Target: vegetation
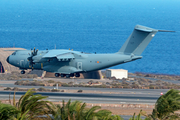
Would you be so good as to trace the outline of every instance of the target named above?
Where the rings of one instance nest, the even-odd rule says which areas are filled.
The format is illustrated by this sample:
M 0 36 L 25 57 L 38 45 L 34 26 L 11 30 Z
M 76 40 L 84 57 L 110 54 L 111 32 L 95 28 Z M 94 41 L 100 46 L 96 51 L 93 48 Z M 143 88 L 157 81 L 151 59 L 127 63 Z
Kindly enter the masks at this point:
M 68 87 L 89 87 L 106 88 L 118 88 L 141 89 L 180 89 L 180 85 L 169 82 L 166 82 L 162 80 L 150 80 L 150 78 L 148 77 L 144 78 L 138 77 L 133 77 L 135 78 L 126 79 L 116 80 L 118 79 L 112 80 L 110 81 L 112 82 L 99 82 L 91 80 L 86 83 L 84 83 L 74 84 L 72 81 L 68 83 L 63 83 L 56 81 L 51 80 L 45 81 L 39 81 L 35 80 L 31 81 L 24 80 L 15 82 L 15 85 L 35 86 L 56 86 L 57 83 L 59 85 L 57 86 Z
M 76 91 L 79 92 L 83 92 L 83 90 L 79 89 L 81 90 Z
M 155 108 L 153 110 L 152 114 L 147 115 L 145 112 L 141 111 L 141 114 L 145 116 L 147 120 L 173 120 L 180 119 L 180 114 L 176 113 L 179 109 L 180 111 L 180 91 L 178 90 L 172 89 L 170 90 L 165 94 L 158 98 L 158 99 L 155 104 Z
M 101 106 L 95 106 L 91 108 L 87 108 L 85 103 L 78 101 L 71 102 L 71 100 L 69 100 L 66 104 L 64 100 L 61 105 L 53 105 L 53 103 L 49 101 L 43 100 L 48 98 L 45 96 L 40 95 L 36 94 L 35 93 L 34 89 L 30 89 L 22 96 L 16 104 L 15 99 L 15 92 L 14 94 L 13 101 L 9 100 L 11 104 L 4 104 L 0 103 L 0 119 L 3 120 L 34 120 L 38 119 L 49 120 L 122 120 L 122 118 L 118 115 L 112 115 L 112 112 L 107 110 L 101 110 Z
M 35 119 L 40 116 L 43 115 L 47 117 L 45 118 L 50 118 L 49 115 L 53 113 L 52 111 L 55 107 L 52 103 L 48 101 L 46 101 L 42 100 L 47 98 L 46 96 L 38 95 L 34 95 L 35 91 L 33 89 L 29 89 L 31 90 L 27 91 L 25 95 L 21 96 L 21 97 L 17 103 L 15 101 L 15 95 L 14 93 L 13 101 L 12 105 L 11 105 L 5 104 L 0 103 L 0 118 L 6 120 L 10 119 L 11 120 L 31 120 Z M 11 104 L 11 100 L 10 101 L 9 99 L 10 103 Z
M 10 89 L 12 88 L 8 87 L 3 90 L 12 90 Z
M 45 96 L 40 95 L 36 94 L 35 93 L 34 89 L 29 89 L 16 103 L 15 99 L 15 92 L 14 94 L 13 101 L 9 100 L 11 104 L 6 104 L 0 103 L 0 119 L 3 120 L 36 120 L 40 119 L 47 120 L 124 120 L 118 115 L 112 115 L 112 112 L 108 110 L 104 110 L 99 106 L 95 106 L 88 108 L 85 103 L 78 101 L 71 102 L 71 100 L 70 100 L 66 103 L 63 99 L 62 104 L 56 105 L 49 101 L 46 101 L 47 97 Z M 143 111 L 141 110 L 139 114 L 137 116 L 133 115 L 129 120 L 142 120 L 141 115 L 146 116 L 145 120 L 176 120 L 180 119 L 180 114 L 176 112 L 180 109 L 180 92 L 179 90 L 171 89 L 165 94 L 158 98 L 158 99 L 155 104 L 155 108 L 154 108 L 152 113 L 151 114 L 147 114 Z
M 102 108 L 99 106 L 95 106 L 91 108 L 86 108 L 86 103 L 82 103 L 79 101 L 70 102 L 72 101 L 70 100 L 65 104 L 64 100 L 61 107 L 61 105 L 57 105 L 57 108 L 55 114 L 52 116 L 54 116 L 54 120 L 122 120 L 122 118 L 121 117 L 116 115 L 112 115 L 111 111 L 105 110 L 99 110 Z
M 137 116 L 135 116 L 135 112 L 134 115 L 128 120 L 142 120 L 140 112 Z
M 13 106 L 8 104 L 4 104 L 0 103 L 0 119 L 2 120 L 6 120 L 10 119 L 10 120 L 14 118 L 17 118 L 17 114 L 21 113 L 17 110 L 17 108 Z
M 49 93 L 50 89 L 47 89 L 45 88 L 41 87 L 36 90 L 41 91 L 48 91 Z
M 58 89 L 52 89 L 51 92 L 60 92 L 60 90 Z

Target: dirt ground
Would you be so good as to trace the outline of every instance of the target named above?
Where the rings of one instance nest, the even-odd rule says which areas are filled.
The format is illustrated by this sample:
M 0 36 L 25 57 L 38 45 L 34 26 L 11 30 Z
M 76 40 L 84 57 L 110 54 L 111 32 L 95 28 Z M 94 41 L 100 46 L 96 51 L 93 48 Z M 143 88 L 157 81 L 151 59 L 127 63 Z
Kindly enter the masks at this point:
M 153 109 L 146 109 L 132 108 L 134 109 L 130 108 L 102 108 L 105 109 L 110 110 L 113 114 L 122 115 L 133 115 L 135 112 L 136 115 L 139 114 L 140 111 L 142 110 L 146 112 L 147 114 L 151 114 Z
M 9 81 L 11 80 L 0 80 L 0 84 L 13 84 L 17 81 L 16 80 L 12 81 L 13 80 Z
M 138 113 L 142 110 L 146 112 L 147 114 L 151 114 L 153 109 L 151 108 L 125 108 L 115 107 L 117 108 L 113 107 L 101 107 L 101 109 L 104 109 L 109 110 L 113 113 L 111 114 L 120 115 L 133 115 L 135 112 L 137 116 L 137 114 L 140 114 Z M 9 100 L 1 100 L 1 103 L 9 104 Z M 52 102 L 55 104 L 61 104 L 58 102 Z M 87 103 L 87 107 L 89 108 L 93 106 L 89 106 Z M 15 101 L 18 102 L 18 100 Z

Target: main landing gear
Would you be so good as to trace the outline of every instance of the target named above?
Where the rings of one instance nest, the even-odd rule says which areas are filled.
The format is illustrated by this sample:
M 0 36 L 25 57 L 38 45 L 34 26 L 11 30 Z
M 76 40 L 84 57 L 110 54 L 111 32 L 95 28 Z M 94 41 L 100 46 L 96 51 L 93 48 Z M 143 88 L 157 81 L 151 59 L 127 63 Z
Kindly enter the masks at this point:
M 63 78 L 64 77 L 68 78 L 76 76 L 74 77 L 80 77 L 80 73 L 73 74 L 75 73 L 69 74 L 65 74 L 55 73 L 55 77 L 57 77 L 61 76 Z
M 59 73 L 55 73 L 55 77 L 59 77 L 61 75 Z
M 75 77 L 76 75 L 76 77 L 80 77 L 80 73 L 76 73 Z
M 66 74 L 61 74 L 62 79 L 65 75 Z

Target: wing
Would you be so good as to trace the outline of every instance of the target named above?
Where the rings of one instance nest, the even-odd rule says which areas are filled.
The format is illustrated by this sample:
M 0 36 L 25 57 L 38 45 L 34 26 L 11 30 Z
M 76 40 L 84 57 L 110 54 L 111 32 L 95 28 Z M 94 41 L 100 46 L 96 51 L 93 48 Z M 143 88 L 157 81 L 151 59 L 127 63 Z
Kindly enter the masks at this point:
M 51 50 L 41 58 L 47 59 L 52 58 L 57 58 L 59 62 L 60 61 L 68 61 L 75 58 L 72 51 L 64 50 Z

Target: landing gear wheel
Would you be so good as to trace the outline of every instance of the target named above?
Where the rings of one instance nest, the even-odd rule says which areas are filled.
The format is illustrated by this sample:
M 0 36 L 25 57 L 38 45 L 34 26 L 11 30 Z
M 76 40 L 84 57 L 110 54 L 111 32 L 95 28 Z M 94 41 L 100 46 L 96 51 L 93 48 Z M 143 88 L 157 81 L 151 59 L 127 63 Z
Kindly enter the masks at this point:
M 66 74 L 61 74 L 62 79 L 65 75 Z
M 55 73 L 55 77 L 59 77 L 61 75 L 59 73 Z
M 25 71 L 23 70 L 22 69 L 21 74 L 25 74 Z
M 75 77 L 76 75 L 76 77 L 80 77 L 80 73 L 76 73 Z
M 74 73 L 72 73 L 71 72 L 70 77 L 74 77 Z
M 70 74 L 66 74 L 66 78 L 70 78 Z

